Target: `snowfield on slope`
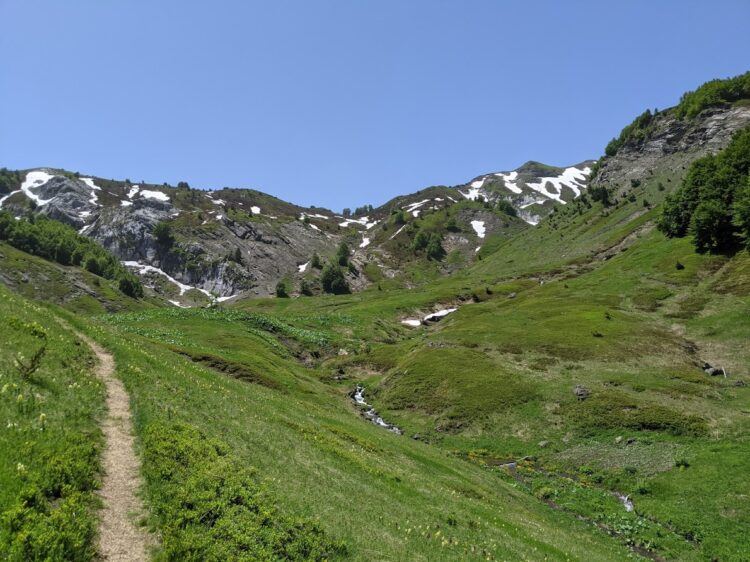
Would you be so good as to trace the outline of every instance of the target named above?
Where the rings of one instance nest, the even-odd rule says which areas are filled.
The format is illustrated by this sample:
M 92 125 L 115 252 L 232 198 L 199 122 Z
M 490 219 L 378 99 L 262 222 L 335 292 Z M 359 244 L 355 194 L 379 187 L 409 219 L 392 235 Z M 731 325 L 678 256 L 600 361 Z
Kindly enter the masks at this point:
M 479 238 L 484 238 L 486 230 L 484 221 L 474 220 L 471 221 L 471 225 L 474 230 Z
M 580 196 L 584 183 L 591 172 L 591 168 L 587 167 L 582 170 L 574 167 L 567 167 L 560 176 L 550 177 L 541 177 L 537 183 L 527 183 L 528 187 L 551 199 L 558 201 L 559 203 L 566 204 L 562 198 L 563 188 L 567 187 L 573 191 L 575 197 Z M 546 189 L 549 183 L 555 191 Z

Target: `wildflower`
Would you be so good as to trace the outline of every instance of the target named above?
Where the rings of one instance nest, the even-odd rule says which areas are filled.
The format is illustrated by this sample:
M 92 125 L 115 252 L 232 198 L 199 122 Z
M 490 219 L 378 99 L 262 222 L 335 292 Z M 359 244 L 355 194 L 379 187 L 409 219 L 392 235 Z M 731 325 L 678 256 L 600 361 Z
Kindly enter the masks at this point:
M 23 394 L 19 394 L 16 399 L 17 403 L 22 403 L 24 401 L 24 397 Z
M 41 429 L 44 430 L 46 426 L 46 414 L 44 413 L 40 413 L 39 417 L 39 421 L 41 426 Z
M 20 463 L 17 463 L 17 472 L 20 474 L 25 474 L 27 470 L 26 466 L 22 463 L 18 462 Z

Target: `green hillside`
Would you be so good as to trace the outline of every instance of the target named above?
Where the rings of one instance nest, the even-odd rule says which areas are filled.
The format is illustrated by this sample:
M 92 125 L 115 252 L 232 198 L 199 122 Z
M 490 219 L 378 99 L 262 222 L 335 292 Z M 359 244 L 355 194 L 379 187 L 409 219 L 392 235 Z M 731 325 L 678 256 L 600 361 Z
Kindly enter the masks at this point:
M 746 128 L 717 156 L 683 153 L 685 164 L 657 163 L 624 191 L 609 183 L 558 208 L 535 228 L 494 208 L 504 228 L 484 240 L 476 256 L 450 265 L 414 251 L 415 230 L 393 239 L 400 226 L 388 219 L 373 235 L 404 269 L 391 277 L 370 272 L 375 283 L 353 294 L 247 299 L 189 309 L 170 305 L 145 289 L 103 248 L 48 219 L 0 217 L 0 419 L 0 553 L 11 560 L 96 560 L 101 498 L 106 389 L 83 334 L 104 347 L 129 396 L 146 516 L 132 523 L 149 533 L 154 560 L 620 560 L 746 560 L 750 547 L 750 258 L 747 247 L 748 133 Z M 706 107 L 742 105 L 719 84 L 708 83 L 668 113 L 690 120 Z M 457 213 L 484 205 L 467 201 L 419 219 L 419 231 L 442 236 Z M 610 160 L 632 139 L 625 135 Z M 709 205 L 716 220 L 701 219 Z

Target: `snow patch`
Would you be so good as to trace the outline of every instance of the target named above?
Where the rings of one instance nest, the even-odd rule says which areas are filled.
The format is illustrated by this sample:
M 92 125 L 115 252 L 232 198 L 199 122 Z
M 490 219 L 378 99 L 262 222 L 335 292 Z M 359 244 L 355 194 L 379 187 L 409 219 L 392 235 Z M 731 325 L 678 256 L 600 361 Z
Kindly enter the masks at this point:
M 154 199 L 165 202 L 170 200 L 169 196 L 159 191 L 141 190 L 140 193 L 141 197 L 144 197 L 150 199 Z
M 459 190 L 459 193 L 467 199 L 472 200 L 476 200 L 482 195 L 480 192 L 480 187 L 473 187 L 478 182 L 474 181 L 476 182 L 472 182 L 472 186 L 469 191 L 465 193 Z
M 130 189 L 127 194 L 128 199 L 132 199 L 140 190 L 140 189 L 139 185 L 133 185 Z
M 474 230 L 479 238 L 484 238 L 486 232 L 485 223 L 484 221 L 472 220 L 471 225 Z
M 370 238 L 366 237 L 363 236 L 363 239 L 359 246 L 360 248 L 364 248 L 368 246 L 370 243 Z
M 591 173 L 591 169 L 587 167 L 582 170 L 574 167 L 568 167 L 559 176 L 551 177 L 541 177 L 537 183 L 527 183 L 528 187 L 536 191 L 549 198 L 564 204 L 566 203 L 562 198 L 563 187 L 567 187 L 573 191 L 575 197 L 579 196 L 586 180 L 587 176 Z M 548 183 L 553 190 L 547 188 Z
M 400 321 L 403 324 L 412 327 L 418 327 L 422 324 L 421 320 L 417 319 L 404 319 Z
M 507 174 L 501 173 L 494 174 L 497 176 L 502 178 L 504 182 L 505 187 L 514 193 L 518 194 L 522 193 L 522 189 L 517 186 L 516 181 L 518 175 L 518 171 L 514 171 Z
M 80 178 L 80 180 L 88 186 L 91 190 L 91 196 L 89 200 L 90 204 L 99 205 L 97 196 L 96 191 L 101 191 L 101 187 L 96 185 L 93 178 Z
M 393 240 L 406 226 L 407 225 L 404 225 L 396 231 L 389 239 L 389 240 Z
M 139 274 L 143 275 L 147 273 L 156 273 L 162 275 L 169 281 L 178 287 L 180 291 L 180 296 L 182 296 L 189 290 L 195 289 L 205 294 L 210 298 L 214 298 L 207 290 L 184 284 L 175 279 L 162 270 L 153 266 L 140 263 L 136 261 L 123 261 L 122 263 L 127 267 L 137 269 Z
M 310 261 L 306 262 L 306 263 L 298 265 L 298 270 L 300 273 L 304 273 L 309 265 L 310 263 Z
M 23 191 L 26 196 L 31 199 L 39 206 L 46 204 L 53 199 L 44 200 L 30 190 L 33 187 L 39 187 L 45 184 L 55 176 L 40 170 L 36 171 L 28 172 L 25 180 L 22 184 L 20 190 Z
M 424 322 L 428 322 L 440 319 L 449 314 L 456 311 L 458 308 L 450 308 L 446 309 L 443 309 L 427 315 L 423 319 Z
M 346 227 L 352 224 L 358 224 L 367 228 L 371 228 L 367 226 L 369 224 L 369 217 L 366 216 L 358 219 L 353 219 L 349 218 L 344 220 L 344 221 L 338 224 L 342 227 Z M 376 223 L 372 223 L 373 227 Z
M 255 215 L 259 215 L 261 214 L 261 210 L 260 207 L 256 206 L 251 206 L 250 211 L 251 209 L 251 213 Z
M 1 198 L 0 199 L 0 208 L 2 208 L 2 206 L 5 201 L 6 200 L 13 195 L 21 192 L 20 188 L 19 190 L 17 190 L 13 191 L 6 195 Z

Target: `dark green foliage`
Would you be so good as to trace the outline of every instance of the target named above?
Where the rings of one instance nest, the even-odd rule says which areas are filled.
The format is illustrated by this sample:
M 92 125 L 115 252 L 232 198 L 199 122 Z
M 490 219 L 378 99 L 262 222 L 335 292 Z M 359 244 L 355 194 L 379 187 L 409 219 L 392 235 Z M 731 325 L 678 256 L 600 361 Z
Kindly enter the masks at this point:
M 445 226 L 447 231 L 452 232 L 456 232 L 460 231 L 460 229 L 454 217 L 450 217 L 446 222 Z
M 137 299 L 143 297 L 143 288 L 140 282 L 132 275 L 125 275 L 118 280 L 118 287 L 121 292 L 126 295 Z
M 650 125 L 652 124 L 654 116 L 650 110 L 647 110 L 640 115 L 630 124 L 623 129 L 618 137 L 611 140 L 607 145 L 605 149 L 605 155 L 609 157 L 614 156 L 621 147 L 629 140 L 641 140 L 645 139 L 650 131 Z
M 346 294 L 350 292 L 350 289 L 342 271 L 339 266 L 334 263 L 329 263 L 323 270 L 321 276 L 321 284 L 325 292 L 336 294 Z
M 403 226 L 406 222 L 406 213 L 402 210 L 398 210 L 394 212 L 393 211 L 391 220 L 394 226 Z
M 694 91 L 683 94 L 679 103 L 675 110 L 675 114 L 679 117 L 693 118 L 705 108 L 750 98 L 750 72 L 745 73 L 732 78 L 712 80 L 704 84 Z
M 373 212 L 373 207 L 370 203 L 361 207 L 357 207 L 354 212 L 355 217 L 356 216 L 363 216 L 369 214 Z
M 748 193 L 750 182 L 750 128 L 738 132 L 725 150 L 715 156 L 709 155 L 694 162 L 688 171 L 680 189 L 667 197 L 658 225 L 659 229 L 669 237 L 681 237 L 689 233 L 693 235 L 697 252 L 731 252 L 737 249 L 743 240 L 747 243 L 750 236 L 750 229 Z
M 22 181 L 21 176 L 18 171 L 11 171 L 6 168 L 0 168 L 0 194 L 6 194 L 19 188 Z
M 510 202 L 504 199 L 500 199 L 496 204 L 496 209 L 501 212 L 509 216 L 513 217 L 517 217 L 517 211 Z
M 159 559 L 168 560 L 325 560 L 347 552 L 344 544 L 331 540 L 316 523 L 282 514 L 277 510 L 275 498 L 256 482 L 255 473 L 230 455 L 230 447 L 185 424 L 173 425 L 153 424 L 145 431 L 143 439 L 144 471 L 150 487 L 152 510 L 161 522 L 162 550 Z
M 445 257 L 446 253 L 442 245 L 442 236 L 433 232 L 430 236 L 429 241 L 425 250 L 425 253 L 429 259 L 437 261 L 441 260 Z
M 411 247 L 414 252 L 419 252 L 423 250 L 427 247 L 430 238 L 429 234 L 423 231 L 419 231 L 412 242 Z
M 175 240 L 171 226 L 168 222 L 163 221 L 156 224 L 152 233 L 158 245 L 163 251 L 167 251 L 173 247 Z
M 180 181 L 179 183 L 178 181 L 177 188 L 180 189 L 190 189 L 188 182 L 184 181 Z M 125 180 L 128 181 L 129 184 L 129 180 Z
M 609 207 L 612 203 L 610 199 L 610 194 L 609 190 L 606 186 L 602 185 L 597 185 L 589 188 L 588 192 L 592 200 L 597 202 L 601 202 L 605 207 Z
M 316 253 L 314 253 L 311 258 L 310 263 L 311 267 L 317 269 L 322 269 L 322 264 L 319 255 Z
M 337 250 L 336 256 L 336 260 L 339 265 L 344 267 L 348 265 L 350 251 L 348 245 L 342 241 Z
M 442 246 L 442 235 L 438 233 L 428 233 L 420 229 L 417 233 L 412 243 L 411 247 L 414 252 L 418 254 L 424 252 L 425 256 L 429 259 L 439 261 L 447 254 Z
M 279 281 L 276 286 L 275 291 L 277 297 L 280 298 L 288 298 L 288 294 L 286 286 L 284 282 L 283 281 Z
M 313 293 L 311 285 L 306 279 L 302 279 L 300 283 L 300 292 L 302 295 L 311 296 L 313 295 Z
M 80 266 L 94 274 L 118 282 L 118 286 L 124 294 L 139 299 L 143 294 L 143 289 L 139 280 L 122 266 L 116 257 L 92 240 L 80 235 L 72 228 L 57 221 L 40 216 L 29 219 L 16 220 L 9 212 L 0 212 L 0 239 L 20 250 L 65 265 Z
M 736 195 L 733 207 L 733 223 L 735 227 L 739 229 L 740 234 L 744 237 L 744 241 L 747 247 L 750 248 L 750 176 L 749 174 L 745 187 L 739 190 Z

